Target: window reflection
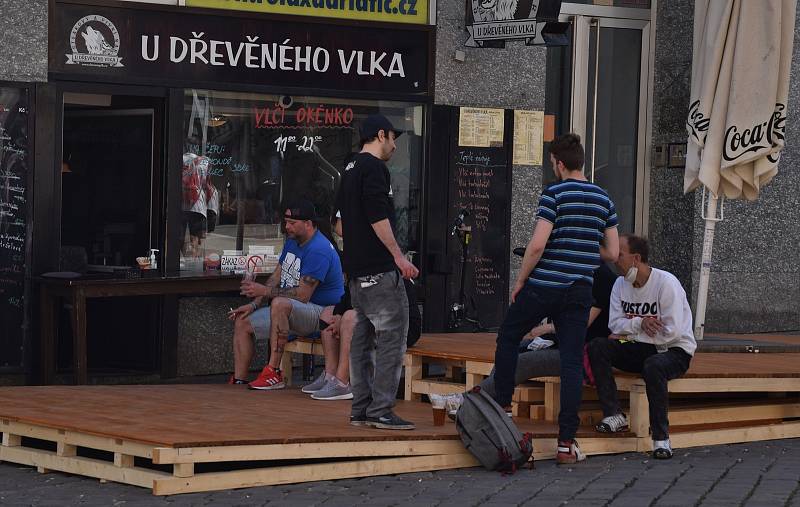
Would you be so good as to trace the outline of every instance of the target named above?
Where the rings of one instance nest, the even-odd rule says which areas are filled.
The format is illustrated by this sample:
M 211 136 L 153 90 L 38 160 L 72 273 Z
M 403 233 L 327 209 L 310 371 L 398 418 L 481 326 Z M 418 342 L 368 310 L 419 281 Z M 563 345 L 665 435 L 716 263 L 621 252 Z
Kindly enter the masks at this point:
M 314 203 L 321 220 L 320 229 L 330 236 L 330 215 L 343 168 L 351 156 L 358 151 L 358 125 L 367 115 L 380 112 L 407 133 L 398 140 L 397 150 L 389 164 L 396 215 L 395 234 L 403 250 L 418 250 L 419 193 L 423 146 L 423 106 L 404 102 L 368 101 L 247 94 L 187 89 L 184 112 L 185 136 L 182 179 L 181 269 L 197 271 L 216 267 L 224 250 L 242 250 L 245 254 L 251 246 L 272 246 L 277 254 L 283 246 L 281 223 L 282 209 L 295 198 L 306 198 Z

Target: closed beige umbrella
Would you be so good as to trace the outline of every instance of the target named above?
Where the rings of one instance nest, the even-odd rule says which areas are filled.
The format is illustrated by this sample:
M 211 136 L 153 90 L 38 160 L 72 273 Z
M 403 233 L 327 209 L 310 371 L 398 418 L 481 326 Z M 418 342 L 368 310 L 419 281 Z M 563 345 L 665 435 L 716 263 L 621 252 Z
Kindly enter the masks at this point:
M 705 216 L 706 224 L 695 327 L 696 336 L 702 339 L 715 224 L 718 220 L 716 211 L 719 197 L 755 200 L 763 186 L 770 182 L 777 173 L 779 157 L 785 141 L 784 135 L 795 18 L 796 0 L 695 0 L 694 37 L 690 107 L 687 123 L 688 141 L 684 188 L 687 193 L 703 185 L 710 193 Z

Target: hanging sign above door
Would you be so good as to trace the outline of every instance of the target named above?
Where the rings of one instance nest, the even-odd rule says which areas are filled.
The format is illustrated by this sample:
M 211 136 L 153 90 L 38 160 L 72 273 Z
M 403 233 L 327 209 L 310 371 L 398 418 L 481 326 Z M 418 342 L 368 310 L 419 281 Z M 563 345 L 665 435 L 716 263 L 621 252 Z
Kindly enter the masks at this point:
M 562 0 L 468 0 L 466 27 L 469 37 L 465 43 L 466 47 L 504 47 L 504 41 L 522 39 L 529 45 L 567 45 L 565 34 L 568 24 L 557 22 Z

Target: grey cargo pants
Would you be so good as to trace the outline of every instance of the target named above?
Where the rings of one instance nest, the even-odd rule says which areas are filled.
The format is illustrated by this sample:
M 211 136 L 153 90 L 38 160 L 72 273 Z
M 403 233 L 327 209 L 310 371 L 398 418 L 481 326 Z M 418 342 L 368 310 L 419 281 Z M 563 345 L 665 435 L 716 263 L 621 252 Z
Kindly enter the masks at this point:
M 356 312 L 356 321 L 352 339 L 350 355 L 351 365 L 351 383 L 353 394 L 351 415 L 375 418 L 387 415 L 394 406 L 401 373 L 402 362 L 406 347 L 406 338 L 408 330 L 408 302 L 403 281 L 396 270 L 375 275 L 353 278 L 350 283 L 352 305 Z

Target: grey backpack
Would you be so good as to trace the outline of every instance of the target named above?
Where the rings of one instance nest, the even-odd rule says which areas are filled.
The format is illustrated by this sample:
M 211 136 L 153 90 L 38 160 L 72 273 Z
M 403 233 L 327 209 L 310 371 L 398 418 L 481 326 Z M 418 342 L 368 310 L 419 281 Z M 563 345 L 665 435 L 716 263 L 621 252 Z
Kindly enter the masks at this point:
M 513 473 L 528 462 L 533 452 L 532 434 L 528 433 L 522 434 L 500 406 L 478 386 L 463 395 L 463 402 L 456 415 L 456 427 L 465 446 L 485 468 L 506 473 Z

